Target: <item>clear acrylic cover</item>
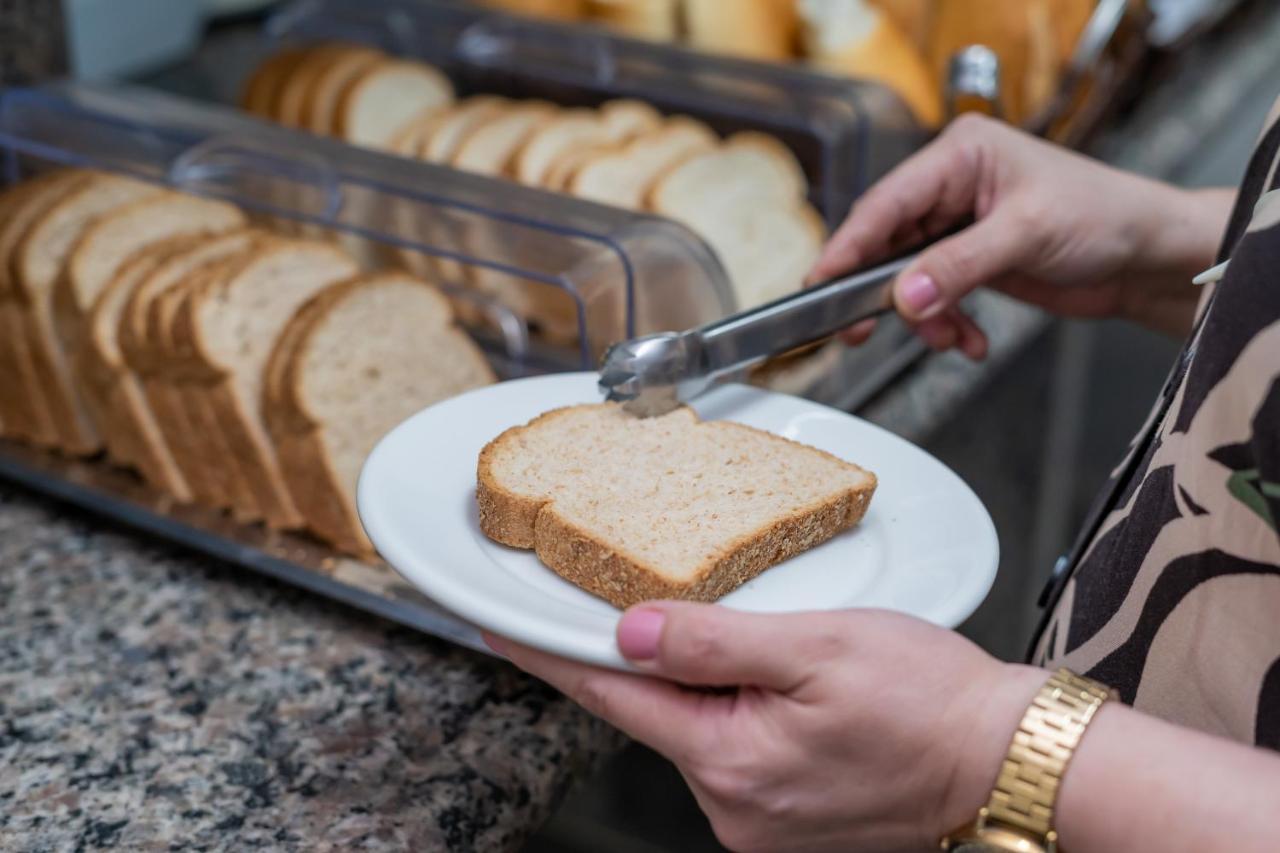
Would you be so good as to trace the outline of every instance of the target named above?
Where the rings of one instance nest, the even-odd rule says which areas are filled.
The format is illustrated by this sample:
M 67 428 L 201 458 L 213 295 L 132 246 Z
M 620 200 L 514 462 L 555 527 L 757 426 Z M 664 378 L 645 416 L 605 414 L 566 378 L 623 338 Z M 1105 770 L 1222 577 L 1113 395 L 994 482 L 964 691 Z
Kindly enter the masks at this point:
M 458 295 L 462 319 L 497 340 L 499 353 L 519 373 L 539 360 L 520 317 L 533 317 L 553 368 L 589 367 L 610 342 L 646 332 L 693 326 L 733 311 L 733 298 L 722 267 L 702 241 L 677 223 L 525 188 L 511 183 L 381 154 L 260 122 L 235 110 L 140 89 L 65 82 L 34 89 L 12 89 L 0 96 L 0 135 L 10 182 L 39 163 L 83 166 L 119 172 L 234 202 L 289 232 L 333 234 L 364 261 L 408 265 Z

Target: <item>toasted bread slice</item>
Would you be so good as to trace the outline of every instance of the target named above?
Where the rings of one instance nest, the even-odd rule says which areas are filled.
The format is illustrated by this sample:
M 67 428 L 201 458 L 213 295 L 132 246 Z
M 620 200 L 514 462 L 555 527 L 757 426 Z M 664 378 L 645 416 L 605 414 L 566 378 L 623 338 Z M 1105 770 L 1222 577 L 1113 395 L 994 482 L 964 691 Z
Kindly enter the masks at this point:
M 654 185 L 661 176 L 692 156 L 714 150 L 718 142 L 717 135 L 699 121 L 674 118 L 658 131 L 638 138 L 622 149 L 586 160 L 575 169 L 568 183 L 568 191 L 575 196 L 627 209 L 640 210 Z
M 263 387 L 267 363 L 276 340 L 304 303 L 326 286 L 357 274 L 357 264 L 338 248 L 326 243 L 280 240 L 262 248 L 225 275 L 194 291 L 185 311 L 185 334 L 181 316 L 175 326 L 175 337 L 185 338 L 193 353 L 192 366 L 208 378 L 207 392 L 218 417 L 220 426 L 237 459 L 246 461 L 255 496 L 269 526 L 288 529 L 301 526 L 303 522 L 280 473 L 279 463 L 267 433 L 263 408 Z
M 370 554 L 373 550 L 361 527 L 355 504 L 355 489 L 360 470 L 376 443 L 402 420 L 437 401 L 494 381 L 493 373 L 475 344 L 454 326 L 449 302 L 423 280 L 394 272 L 361 277 L 336 286 L 316 297 L 281 337 L 267 372 L 278 384 L 268 391 L 267 418 L 291 492 L 314 534 L 353 554 Z M 356 352 L 348 346 L 352 335 L 372 326 L 381 331 Z
M 5 434 L 40 446 L 57 447 L 60 439 L 42 384 L 35 370 L 27 320 L 27 307 L 11 274 L 11 258 L 16 246 L 31 223 L 86 178 L 85 173 L 74 170 L 59 170 L 19 184 L 5 191 L 0 204 L 0 366 L 0 373 L 10 379 L 0 384 L 0 412 L 5 424 Z
M 67 351 L 63 347 L 56 330 L 53 309 L 54 286 L 72 248 L 84 230 L 99 217 L 121 206 L 162 192 L 158 187 L 115 175 L 92 174 L 35 220 L 24 235 L 13 256 L 14 285 L 26 303 L 27 340 L 31 350 L 34 369 L 43 389 L 59 434 L 61 449 L 75 455 L 91 455 L 101 449 L 101 441 L 76 389 Z
M 444 107 L 453 101 L 453 87 L 449 80 L 437 70 L 419 62 L 387 59 L 368 68 L 351 82 L 343 94 L 338 110 L 337 124 L 341 138 L 354 144 L 386 150 L 397 132 L 416 116 Z
M 771 566 L 814 547 L 857 524 L 865 514 L 877 483 L 873 474 L 825 452 L 753 428 L 730 422 L 702 423 L 688 407 L 656 418 L 636 419 L 613 403 L 558 409 L 500 435 L 484 448 L 479 458 L 477 496 L 481 531 L 501 544 L 534 550 L 541 561 L 567 580 L 621 608 L 652 599 L 717 600 Z

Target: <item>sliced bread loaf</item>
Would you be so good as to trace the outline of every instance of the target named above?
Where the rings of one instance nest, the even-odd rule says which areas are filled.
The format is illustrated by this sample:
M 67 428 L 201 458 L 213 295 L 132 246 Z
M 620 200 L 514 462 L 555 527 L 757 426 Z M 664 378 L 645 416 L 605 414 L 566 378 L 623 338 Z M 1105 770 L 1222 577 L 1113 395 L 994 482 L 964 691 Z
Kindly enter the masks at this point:
M 29 333 L 27 303 L 13 279 L 11 259 L 16 246 L 31 223 L 86 178 L 85 173 L 73 170 L 59 170 L 19 184 L 6 191 L 0 204 L 0 365 L 8 381 L 0 383 L 0 418 L 4 419 L 6 435 L 47 447 L 58 447 L 60 438 L 52 413 L 52 409 L 35 369 Z
M 262 404 L 265 371 L 274 343 L 305 302 L 327 286 L 357 274 L 356 263 L 337 247 L 324 243 L 280 240 L 263 247 L 223 276 L 215 277 L 193 292 L 175 323 L 174 334 L 178 343 L 191 347 L 194 378 L 202 371 L 207 379 L 207 393 L 218 418 L 220 428 L 237 459 L 242 461 L 267 525 L 279 528 L 299 527 L 304 522 L 286 487 L 266 427 Z
M 534 550 L 544 563 L 569 581 L 621 608 L 652 599 L 716 600 L 773 565 L 820 544 L 861 521 L 877 484 L 873 474 L 826 453 L 753 428 L 729 422 L 701 423 L 693 411 L 684 407 L 664 416 L 639 420 L 612 403 L 558 409 L 506 432 L 487 445 L 479 457 L 477 495 L 481 531 L 499 543 Z
M 453 86 L 444 75 L 424 63 L 386 59 L 367 68 L 350 83 L 343 94 L 337 113 L 337 124 L 341 138 L 356 145 L 385 149 L 400 129 L 416 116 L 447 105 L 453 101 Z
M 568 191 L 575 196 L 627 209 L 639 210 L 658 178 L 692 156 L 714 150 L 718 140 L 713 131 L 701 123 L 691 119 L 672 119 L 661 129 L 637 138 L 623 148 L 587 160 L 579 164 L 567 184 Z
M 411 276 L 394 273 L 360 277 L 338 285 L 313 298 L 279 339 L 268 368 L 267 419 L 291 494 L 313 532 L 343 550 L 357 554 L 372 553 L 355 508 L 355 489 L 360 470 L 376 443 L 394 426 L 426 406 L 475 387 L 491 383 L 495 377 L 477 347 L 454 324 L 449 302 L 431 286 Z M 349 346 L 353 336 L 363 339 L 360 349 Z M 378 334 L 365 337 L 365 330 L 378 328 Z
M 101 442 L 75 387 L 67 352 L 63 347 L 55 327 L 53 300 L 54 287 L 70 252 L 84 230 L 100 216 L 123 205 L 161 192 L 156 186 L 118 176 L 93 173 L 40 215 L 25 232 L 13 256 L 13 284 L 26 304 L 27 341 L 31 349 L 34 370 L 42 387 L 59 435 L 61 449 L 73 454 L 90 455 L 101 449 Z

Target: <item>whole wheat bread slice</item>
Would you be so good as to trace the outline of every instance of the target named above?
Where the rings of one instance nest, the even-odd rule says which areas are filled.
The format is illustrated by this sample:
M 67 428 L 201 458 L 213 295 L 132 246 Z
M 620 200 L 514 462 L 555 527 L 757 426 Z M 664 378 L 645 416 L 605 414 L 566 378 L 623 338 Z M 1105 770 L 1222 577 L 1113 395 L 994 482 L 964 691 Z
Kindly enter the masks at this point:
M 500 544 L 534 550 L 542 562 L 567 580 L 621 608 L 654 598 L 714 601 L 774 565 L 818 545 L 861 521 L 877 484 L 873 474 L 829 454 L 756 429 L 729 422 L 703 422 L 687 407 L 657 418 L 637 419 L 611 403 L 558 409 L 503 433 L 485 447 L 479 458 L 477 496 L 481 531 Z
M 26 231 L 13 256 L 13 283 L 26 303 L 27 340 L 31 350 L 34 370 L 42 386 L 59 434 L 61 449 L 76 455 L 91 455 L 101 449 L 101 442 L 76 389 L 67 351 L 63 348 L 55 327 L 53 300 L 54 287 L 72 248 L 84 231 L 99 217 L 123 205 L 162 192 L 157 187 L 119 176 L 92 174 L 37 218 Z
M 169 450 L 196 502 L 212 508 L 229 507 L 230 501 L 221 498 L 205 464 L 207 459 L 229 459 L 229 449 L 219 444 L 219 434 L 198 428 L 198 418 L 190 402 L 183 399 L 182 389 L 173 382 L 167 370 L 171 366 L 168 347 L 161 337 L 160 301 L 214 263 L 251 248 L 258 235 L 251 231 L 239 231 L 200 240 L 198 246 L 169 255 L 131 291 L 119 320 L 118 339 L 126 365 L 139 377 L 144 395 Z
M 376 443 L 394 426 L 432 403 L 494 381 L 494 375 L 477 347 L 454 324 L 449 302 L 431 286 L 411 276 L 395 273 L 364 276 L 335 286 L 313 298 L 281 337 L 268 368 L 267 419 L 290 491 L 313 533 L 341 549 L 355 554 L 372 554 L 372 547 L 363 532 L 355 506 L 355 491 L 359 472 Z M 360 349 L 350 348 L 349 341 L 374 327 L 380 332 L 364 339 Z
M 338 248 L 325 243 L 280 240 L 261 249 L 226 275 L 217 277 L 195 291 L 175 325 L 175 337 L 186 340 L 194 355 L 190 363 L 206 371 L 206 390 L 235 458 L 244 462 L 265 521 L 273 528 L 296 528 L 304 523 L 285 483 L 267 431 L 263 409 L 263 386 L 267 363 L 276 340 L 306 301 L 326 287 L 358 273 L 357 264 Z
M 2 374 L 9 380 L 0 384 L 0 417 L 4 417 L 6 434 L 45 447 L 58 447 L 60 438 L 43 386 L 36 372 L 29 335 L 27 304 L 13 279 L 11 259 L 16 246 L 31 223 L 56 202 L 70 192 L 86 178 L 85 173 L 75 170 L 58 170 L 19 184 L 5 192 L 0 210 L 0 358 L 3 364 Z

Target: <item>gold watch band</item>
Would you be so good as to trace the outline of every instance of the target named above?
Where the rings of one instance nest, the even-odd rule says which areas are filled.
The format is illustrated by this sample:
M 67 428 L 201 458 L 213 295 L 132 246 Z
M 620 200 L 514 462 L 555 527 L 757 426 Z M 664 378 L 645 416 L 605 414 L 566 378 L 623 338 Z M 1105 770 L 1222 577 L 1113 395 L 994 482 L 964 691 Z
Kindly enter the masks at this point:
M 1049 678 L 1033 700 L 1016 732 L 983 815 L 984 822 L 992 821 L 1023 832 L 1039 840 L 1050 850 L 1057 846 L 1053 817 L 1059 786 L 1067 765 L 1087 727 L 1101 705 L 1114 694 L 1098 682 L 1061 669 Z

